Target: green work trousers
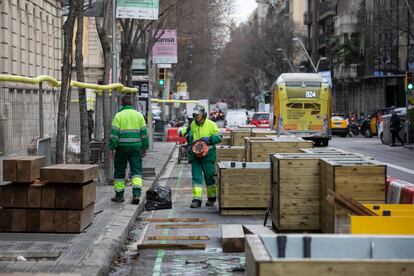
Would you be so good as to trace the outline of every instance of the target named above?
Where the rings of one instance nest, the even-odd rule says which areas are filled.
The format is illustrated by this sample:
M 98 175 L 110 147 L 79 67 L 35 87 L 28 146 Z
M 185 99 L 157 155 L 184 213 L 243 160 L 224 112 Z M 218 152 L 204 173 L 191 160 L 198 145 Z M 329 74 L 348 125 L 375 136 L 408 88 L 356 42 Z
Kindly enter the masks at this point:
M 207 196 L 211 199 L 215 199 L 217 191 L 217 189 L 214 178 L 215 172 L 215 162 L 197 159 L 192 161 L 191 160 L 192 172 L 193 198 L 194 199 L 202 200 L 202 195 L 203 173 L 204 175 L 204 180 L 206 184 L 207 188 Z
M 114 178 L 114 188 L 116 192 L 120 192 L 124 191 L 125 187 L 125 172 L 127 167 L 127 163 L 129 163 L 131 174 L 132 179 L 131 179 L 134 196 L 140 196 L 142 188 L 142 152 L 140 148 L 134 147 L 117 147 L 116 150 L 114 164 L 115 169 Z

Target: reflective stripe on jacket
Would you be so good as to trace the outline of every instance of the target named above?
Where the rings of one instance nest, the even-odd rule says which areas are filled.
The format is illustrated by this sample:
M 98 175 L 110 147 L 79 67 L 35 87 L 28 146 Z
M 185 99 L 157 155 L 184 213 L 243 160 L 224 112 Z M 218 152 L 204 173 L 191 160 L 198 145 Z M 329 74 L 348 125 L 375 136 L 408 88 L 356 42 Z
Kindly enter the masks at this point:
M 132 106 L 127 105 L 122 108 L 115 116 L 112 122 L 112 126 L 110 140 L 109 148 L 114 149 L 119 146 L 134 147 L 138 147 L 144 150 L 148 149 L 149 145 L 148 132 L 145 120 L 142 114 L 134 109 Z

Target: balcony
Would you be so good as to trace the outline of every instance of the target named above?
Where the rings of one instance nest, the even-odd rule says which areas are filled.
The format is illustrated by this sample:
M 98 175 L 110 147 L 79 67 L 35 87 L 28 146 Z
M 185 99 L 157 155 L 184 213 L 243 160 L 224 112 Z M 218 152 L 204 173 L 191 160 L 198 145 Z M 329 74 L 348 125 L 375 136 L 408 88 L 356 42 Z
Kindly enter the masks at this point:
M 340 64 L 334 67 L 334 79 L 339 80 L 341 80 L 345 82 L 354 81 L 358 81 L 358 78 L 361 74 L 361 68 L 362 67 L 357 64 L 352 64 L 348 65 L 342 64 Z
M 326 2 L 324 3 L 320 3 L 319 6 L 319 21 L 321 21 L 325 19 L 330 16 L 335 16 L 337 13 L 337 6 L 336 2 Z

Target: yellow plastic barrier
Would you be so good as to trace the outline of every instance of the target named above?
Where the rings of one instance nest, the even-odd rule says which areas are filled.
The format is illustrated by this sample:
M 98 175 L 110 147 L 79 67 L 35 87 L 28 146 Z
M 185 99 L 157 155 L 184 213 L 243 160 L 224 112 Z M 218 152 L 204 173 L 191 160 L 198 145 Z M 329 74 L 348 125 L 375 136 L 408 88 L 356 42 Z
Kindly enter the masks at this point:
M 100 90 L 98 91 L 110 90 L 114 89 L 122 93 L 137 93 L 139 89 L 135 88 L 131 88 L 127 87 L 119 83 L 110 84 L 106 85 L 102 85 L 87 83 L 75 81 L 71 81 L 70 86 L 75 87 L 87 89 Z M 0 81 L 17 82 L 31 84 L 38 84 L 42 82 L 48 82 L 52 86 L 56 87 L 57 86 L 61 86 L 61 82 L 52 77 L 46 75 L 42 75 L 35 78 L 33 78 L 11 75 L 0 75 Z
M 414 235 L 414 205 L 410 204 L 365 204 L 363 205 L 372 210 L 380 216 L 350 216 L 350 234 L 381 234 L 404 235 L 402 234 Z

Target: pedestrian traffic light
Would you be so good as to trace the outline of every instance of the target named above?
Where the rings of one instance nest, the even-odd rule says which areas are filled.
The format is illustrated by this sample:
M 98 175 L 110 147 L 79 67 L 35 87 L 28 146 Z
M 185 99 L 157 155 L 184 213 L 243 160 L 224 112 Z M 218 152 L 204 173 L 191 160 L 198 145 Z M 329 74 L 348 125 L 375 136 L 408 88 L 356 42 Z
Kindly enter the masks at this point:
M 159 69 L 158 81 L 160 86 L 163 87 L 164 87 L 165 83 L 166 73 L 166 69 L 164 68 L 160 68 L 162 69 Z
M 406 86 L 404 87 L 406 87 L 406 91 L 409 93 L 411 93 L 413 91 L 414 87 L 413 72 L 406 72 L 405 82 Z

